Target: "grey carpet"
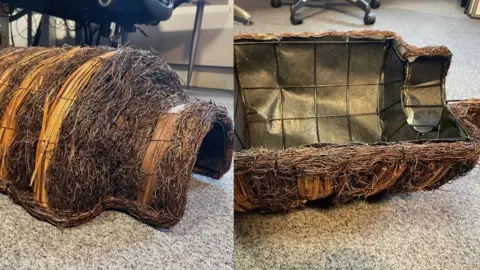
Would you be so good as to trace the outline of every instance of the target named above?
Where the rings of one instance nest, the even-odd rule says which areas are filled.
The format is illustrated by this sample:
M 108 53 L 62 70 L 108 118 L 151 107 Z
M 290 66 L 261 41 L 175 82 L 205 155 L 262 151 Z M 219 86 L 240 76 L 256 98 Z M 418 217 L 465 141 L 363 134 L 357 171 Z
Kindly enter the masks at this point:
M 480 169 L 478 166 L 471 174 L 444 186 L 438 191 L 418 193 L 406 196 L 392 196 L 378 203 L 357 202 L 328 209 L 312 209 L 298 210 L 288 214 L 251 214 L 235 215 L 235 267 L 239 269 L 480 269 Z M 381 9 L 375 10 L 378 22 L 371 28 L 396 31 L 410 43 L 419 46 L 435 44 L 447 45 L 454 54 L 451 68 L 447 80 L 447 95 L 449 99 L 480 98 L 478 71 L 480 67 L 478 59 L 480 39 L 480 20 L 471 19 L 464 15 L 458 1 L 440 0 L 421 1 L 417 0 L 395 1 L 382 1 Z M 248 27 L 235 22 L 235 33 L 257 32 L 262 33 L 301 32 L 316 32 L 330 30 L 342 30 L 363 29 L 363 13 L 355 8 L 337 8 L 346 12 L 314 10 L 305 11 L 312 14 L 301 26 L 290 25 L 288 5 L 276 10 L 269 7 L 269 1 L 235 0 L 239 4 L 252 14 L 255 25 Z
M 185 216 L 178 224 L 168 231 L 158 230 L 139 222 L 125 214 L 111 211 L 103 213 L 92 221 L 78 227 L 59 229 L 47 223 L 36 220 L 19 206 L 12 203 L 8 197 L 0 194 L 0 269 L 233 269 L 233 245 L 232 222 L 233 224 L 231 182 L 232 172 L 220 181 L 208 179 L 197 180 L 192 179 Z
M 13 203 L 7 196 L 0 194 L 0 269 L 201 269 L 233 269 L 233 170 L 219 181 L 196 175 L 191 179 L 186 212 L 182 220 L 168 231 L 155 229 L 138 221 L 123 213 L 111 211 L 103 213 L 92 221 L 78 227 L 61 229 L 54 227 L 48 223 L 39 221 L 30 216 L 23 208 Z M 207 99 L 214 99 L 220 104 L 230 108 L 233 103 L 224 98 L 216 100 L 216 96 L 202 95 L 195 92 L 191 95 Z

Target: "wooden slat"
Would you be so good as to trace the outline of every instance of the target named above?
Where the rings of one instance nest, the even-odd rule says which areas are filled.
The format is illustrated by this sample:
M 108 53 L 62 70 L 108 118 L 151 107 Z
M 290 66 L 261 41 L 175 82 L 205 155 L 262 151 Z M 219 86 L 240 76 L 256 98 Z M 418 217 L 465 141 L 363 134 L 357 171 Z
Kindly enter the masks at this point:
M 430 170 L 434 172 L 432 176 L 424 181 L 421 185 L 417 186 L 414 190 L 415 191 L 420 191 L 425 189 L 425 188 L 433 186 L 434 184 L 440 180 L 452 169 L 452 165 L 450 164 L 441 164 L 438 166 L 433 164 L 429 167 L 431 168 Z
M 331 177 L 323 176 L 322 177 L 318 176 L 298 176 L 297 179 L 299 194 L 302 199 L 311 200 L 316 200 L 321 198 L 325 198 L 332 194 L 334 188 Z
M 15 135 L 16 123 L 16 119 L 18 112 L 29 93 L 37 93 L 43 81 L 43 71 L 51 65 L 63 60 L 66 60 L 74 56 L 74 54 L 81 48 L 74 48 L 65 54 L 51 57 L 43 61 L 32 70 L 25 78 L 15 92 L 0 120 L 0 146 L 2 158 L 1 157 L 0 172 L 0 177 L 4 179 L 8 179 L 8 173 L 6 167 L 6 155 Z
M 52 49 L 43 49 L 45 50 L 40 50 L 34 53 L 23 58 L 15 65 L 9 68 L 1 75 L 0 80 L 0 93 L 4 92 L 10 86 L 9 82 L 13 72 L 14 72 L 17 66 L 26 64 L 37 57 L 42 55 L 46 53 Z
M 47 207 L 48 203 L 45 180 L 47 171 L 52 160 L 52 155 L 58 142 L 60 130 L 64 119 L 68 114 L 74 101 L 76 100 L 78 91 L 84 87 L 92 76 L 101 66 L 103 61 L 112 57 L 116 54 L 114 50 L 88 61 L 71 74 L 56 95 L 54 100 L 50 103 L 50 94 L 47 98 L 44 107 L 44 115 L 43 122 L 36 153 L 35 168 L 31 179 L 31 183 L 34 187 L 34 198 L 42 207 Z
M 255 205 L 251 202 L 252 192 L 249 186 L 244 184 L 244 176 L 242 175 L 234 175 L 234 210 L 238 212 L 246 212 L 255 209 Z
M 146 150 L 142 164 L 142 168 L 145 176 L 140 185 L 137 200 L 143 205 L 147 205 L 151 203 L 153 191 L 157 184 L 158 179 L 161 172 L 159 171 L 158 165 L 166 153 L 173 137 L 176 120 L 178 119 L 179 115 L 184 108 L 184 105 L 180 105 L 170 110 L 169 113 L 162 115 L 158 121 L 154 131 L 152 135 L 151 140 Z
M 18 48 L 15 50 L 13 50 L 5 54 L 0 55 L 0 62 L 5 60 L 24 50 L 26 49 L 24 48 Z

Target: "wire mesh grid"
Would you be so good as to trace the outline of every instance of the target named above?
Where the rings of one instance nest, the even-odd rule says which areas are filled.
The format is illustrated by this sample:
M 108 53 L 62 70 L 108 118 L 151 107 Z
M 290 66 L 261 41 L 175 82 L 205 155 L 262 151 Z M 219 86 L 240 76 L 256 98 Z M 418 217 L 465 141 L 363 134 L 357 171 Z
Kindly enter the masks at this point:
M 446 108 L 443 81 L 445 74 L 446 59 L 437 59 L 423 63 L 421 58 L 418 62 L 411 63 L 402 59 L 390 40 L 347 40 L 341 41 L 319 41 L 235 42 L 235 68 L 237 79 L 237 97 L 236 122 L 244 123 L 242 131 L 236 131 L 236 139 L 243 147 L 263 147 L 273 149 L 284 149 L 295 146 L 318 143 L 365 143 L 424 140 L 456 140 L 468 138 L 461 126 Z M 437 95 L 432 95 L 432 91 L 437 91 Z

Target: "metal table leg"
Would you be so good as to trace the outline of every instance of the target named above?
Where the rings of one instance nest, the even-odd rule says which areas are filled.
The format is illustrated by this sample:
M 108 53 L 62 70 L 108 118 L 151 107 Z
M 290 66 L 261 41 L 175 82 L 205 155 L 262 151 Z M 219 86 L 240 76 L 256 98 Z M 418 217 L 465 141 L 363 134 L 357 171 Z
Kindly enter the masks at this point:
M 27 45 L 28 47 L 32 46 L 33 39 L 32 32 L 33 25 L 32 24 L 32 18 L 33 16 L 32 12 L 28 12 L 27 17 Z
M 187 82 L 187 86 L 190 87 L 194 68 L 197 49 L 202 22 L 204 12 L 204 8 L 206 4 L 206 2 L 204 1 L 200 1 L 197 3 L 197 7 L 193 32 L 191 44 L 188 72 Z

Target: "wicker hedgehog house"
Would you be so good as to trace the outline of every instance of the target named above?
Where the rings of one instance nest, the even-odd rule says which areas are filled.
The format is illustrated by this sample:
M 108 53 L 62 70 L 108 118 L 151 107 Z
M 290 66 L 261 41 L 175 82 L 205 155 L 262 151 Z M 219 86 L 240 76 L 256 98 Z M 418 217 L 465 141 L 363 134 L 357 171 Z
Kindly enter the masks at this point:
M 0 52 L 0 113 L 1 117 L 0 138 L 0 191 L 8 195 L 35 217 L 60 226 L 73 226 L 81 224 L 109 209 L 121 210 L 140 220 L 157 227 L 168 228 L 177 223 L 184 214 L 186 204 L 188 184 L 194 172 L 219 179 L 230 167 L 233 149 L 233 124 L 225 108 L 209 102 L 191 102 L 185 94 L 177 73 L 167 65 L 163 59 L 153 52 L 126 48 L 115 50 L 108 48 L 77 48 L 11 48 Z
M 284 211 L 303 206 L 309 201 L 341 203 L 355 199 L 375 199 L 386 193 L 404 193 L 437 188 L 451 180 L 467 173 L 477 164 L 480 147 L 474 114 L 478 119 L 478 101 L 454 102 L 451 112 L 446 100 L 445 80 L 451 59 L 451 52 L 444 46 L 419 48 L 409 45 L 394 33 L 383 31 L 362 31 L 358 32 L 331 32 L 320 34 L 285 34 L 281 35 L 245 34 L 235 36 L 235 69 L 237 80 L 235 122 L 235 211 L 242 212 L 255 210 L 266 211 Z

